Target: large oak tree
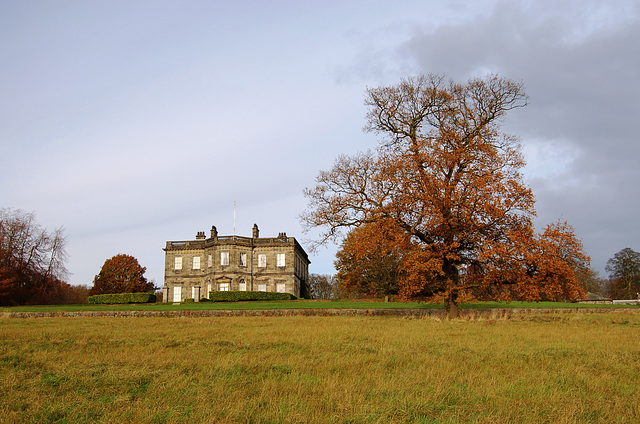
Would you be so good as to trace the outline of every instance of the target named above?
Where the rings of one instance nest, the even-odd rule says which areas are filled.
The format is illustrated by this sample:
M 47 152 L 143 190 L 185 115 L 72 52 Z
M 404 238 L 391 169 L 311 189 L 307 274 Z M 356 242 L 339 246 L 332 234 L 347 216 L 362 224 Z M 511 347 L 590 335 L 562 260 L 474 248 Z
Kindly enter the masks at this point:
M 527 251 L 544 249 L 533 231 L 532 219 L 535 214 L 533 193 L 523 182 L 520 171 L 524 164 L 518 139 L 500 131 L 501 120 L 508 112 L 526 105 L 527 97 L 521 84 L 496 76 L 472 79 L 462 85 L 435 74 L 405 79 L 395 86 L 368 89 L 365 101 L 368 107 L 366 130 L 383 136 L 377 149 L 350 156 L 339 156 L 331 170 L 319 172 L 316 186 L 305 191 L 310 206 L 302 217 L 308 227 L 322 227 L 319 243 L 340 239 L 342 230 L 388 220 L 420 247 L 405 260 L 407 272 L 400 293 L 409 298 L 435 289 L 443 294 L 447 312 L 457 316 L 457 299 L 462 291 L 481 290 L 504 297 L 513 290 L 501 290 L 505 286 L 521 288 L 517 292 L 520 298 L 535 299 L 565 295 L 578 296 L 582 293 L 577 278 L 570 276 L 548 286 L 541 274 L 541 265 L 530 263 L 535 258 Z

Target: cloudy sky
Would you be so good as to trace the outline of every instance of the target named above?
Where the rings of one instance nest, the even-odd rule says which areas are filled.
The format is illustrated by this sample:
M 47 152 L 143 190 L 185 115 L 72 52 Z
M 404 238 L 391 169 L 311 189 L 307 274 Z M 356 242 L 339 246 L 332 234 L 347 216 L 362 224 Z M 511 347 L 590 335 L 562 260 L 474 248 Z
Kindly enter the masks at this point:
M 319 170 L 330 168 L 337 154 L 351 154 L 377 145 L 376 135 L 363 133 L 365 88 L 398 83 L 401 78 L 420 73 L 439 73 L 459 81 L 493 72 L 525 84 L 531 103 L 507 117 L 505 130 L 520 137 L 528 163 L 524 176 L 536 195 L 539 227 L 562 218 L 572 224 L 592 259 L 593 268 L 603 275 L 607 259 L 625 246 L 640 251 L 640 226 L 637 221 L 640 204 L 640 138 L 640 1 L 609 0 L 549 1 L 368 1 L 364 0 L 318 1 L 20 1 L 0 0 L 0 205 L 36 213 L 39 223 L 50 229 L 65 227 L 71 284 L 90 284 L 105 260 L 119 253 L 132 254 L 147 268 L 147 277 L 162 285 L 165 241 L 192 239 L 215 224 L 222 235 L 234 233 L 234 200 L 236 234 L 250 236 L 252 224 L 257 223 L 263 236 L 276 236 L 280 231 L 304 240 L 299 216 L 306 206 L 303 189 L 312 186 Z M 311 273 L 333 273 L 334 246 L 311 256 Z

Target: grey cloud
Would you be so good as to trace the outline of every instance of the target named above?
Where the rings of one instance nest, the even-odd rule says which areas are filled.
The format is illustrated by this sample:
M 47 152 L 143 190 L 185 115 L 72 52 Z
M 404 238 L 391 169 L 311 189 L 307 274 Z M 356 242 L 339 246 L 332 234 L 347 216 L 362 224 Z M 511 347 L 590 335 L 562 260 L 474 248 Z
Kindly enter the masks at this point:
M 640 249 L 640 228 L 635 221 L 639 195 L 640 168 L 638 164 L 640 120 L 640 23 L 638 2 L 625 2 L 623 11 L 616 4 L 602 5 L 597 2 L 498 2 L 490 13 L 472 20 L 419 30 L 396 48 L 406 62 L 413 63 L 416 72 L 445 74 L 459 82 L 483 73 L 493 72 L 524 83 L 531 100 L 527 108 L 513 112 L 506 120 L 505 130 L 521 137 L 524 144 L 544 143 L 575 156 L 561 159 L 565 165 L 565 173 L 550 172 L 546 178 L 535 177 L 529 180 L 538 200 L 539 222 L 541 226 L 558 219 L 567 220 L 574 225 L 593 258 L 593 267 L 602 271 L 607 259 L 627 244 Z M 546 160 L 554 161 L 553 157 L 539 157 L 535 167 L 544 170 Z M 558 168 L 552 161 L 549 165 L 550 171 Z

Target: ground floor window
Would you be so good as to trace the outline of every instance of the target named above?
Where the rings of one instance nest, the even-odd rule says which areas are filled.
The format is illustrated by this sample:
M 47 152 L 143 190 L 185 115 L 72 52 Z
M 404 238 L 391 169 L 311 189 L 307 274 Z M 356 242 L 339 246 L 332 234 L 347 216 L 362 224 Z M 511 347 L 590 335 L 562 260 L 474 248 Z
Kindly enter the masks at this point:
M 173 293 L 173 302 L 180 302 L 182 301 L 182 297 L 181 292 L 182 287 L 178 286 L 174 286 Z
M 280 293 L 284 293 L 285 291 L 285 283 L 277 283 L 276 286 L 276 292 Z
M 267 291 L 267 287 L 266 284 L 262 283 L 259 283 L 258 286 L 258 291 L 265 292 Z
M 241 279 L 239 282 L 239 291 L 245 291 L 247 290 L 246 285 L 246 283 L 244 279 Z
M 230 284 L 227 282 L 223 283 L 220 283 L 219 287 L 219 291 L 229 291 L 230 289 Z

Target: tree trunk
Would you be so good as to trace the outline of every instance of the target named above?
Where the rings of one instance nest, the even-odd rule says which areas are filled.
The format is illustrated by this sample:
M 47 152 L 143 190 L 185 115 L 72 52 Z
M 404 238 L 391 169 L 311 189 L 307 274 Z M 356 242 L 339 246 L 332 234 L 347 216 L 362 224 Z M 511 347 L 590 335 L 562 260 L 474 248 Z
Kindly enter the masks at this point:
M 457 292 L 454 288 L 454 290 L 450 290 L 445 299 L 444 303 L 445 317 L 448 319 L 454 319 L 460 317 L 460 309 L 457 302 Z
M 444 300 L 445 315 L 447 319 L 452 319 L 460 317 L 460 310 L 457 302 L 459 286 L 459 272 L 457 266 L 453 263 L 447 260 L 444 261 L 443 268 L 448 276 L 448 289 L 446 293 L 445 302 Z

